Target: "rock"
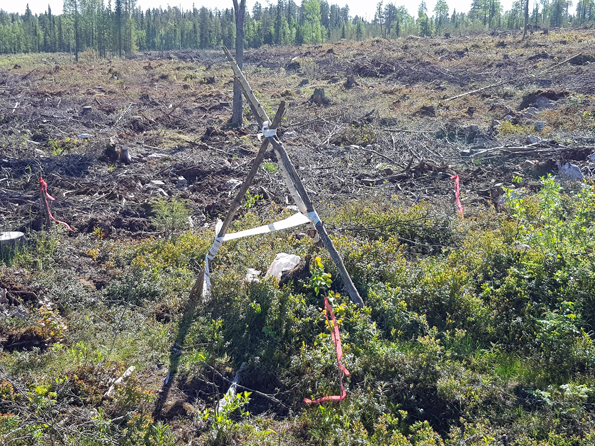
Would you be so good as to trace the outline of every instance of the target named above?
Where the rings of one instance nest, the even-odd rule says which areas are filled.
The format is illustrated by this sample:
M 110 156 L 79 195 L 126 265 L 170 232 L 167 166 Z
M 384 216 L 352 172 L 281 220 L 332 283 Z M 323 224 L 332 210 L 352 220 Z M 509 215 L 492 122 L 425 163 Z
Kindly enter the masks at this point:
M 559 168 L 559 174 L 562 179 L 568 181 L 580 181 L 584 179 L 584 176 L 581 170 L 576 164 L 566 163 Z
M 525 160 L 524 162 L 520 164 L 520 167 L 525 170 L 532 170 L 534 167 L 535 169 L 536 162 L 532 160 Z
M 302 80 L 298 86 L 301 87 L 303 87 L 309 84 L 309 80 L 305 78 L 303 79 Z
M 534 123 L 534 127 L 537 132 L 541 132 L 544 128 L 546 124 L 545 122 L 541 121 L 537 121 Z
M 589 158 L 590 161 L 595 162 L 595 153 L 594 153 L 590 155 Z
M 83 116 L 88 114 L 92 111 L 92 107 L 90 106 L 83 106 L 82 109 L 82 114 Z
M 237 179 L 230 179 L 225 183 L 225 187 L 232 190 L 238 187 L 242 184 L 242 181 L 241 181 Z
M 78 135 L 78 138 L 83 140 L 87 140 L 90 139 L 90 135 L 86 133 L 81 133 L 83 134 Z
M 511 121 L 513 118 L 513 116 L 511 115 L 506 115 L 504 119 L 506 121 Z
M 297 132 L 293 131 L 288 131 L 282 134 L 283 138 L 289 138 L 297 136 Z
M 554 106 L 549 99 L 543 96 L 540 96 L 535 100 L 534 105 L 536 107 L 540 110 L 550 109 L 555 107 Z
M 479 131 L 479 126 L 475 124 L 472 124 L 465 128 L 465 130 L 469 133 L 478 133 Z
M 529 135 L 526 140 L 526 144 L 536 144 L 542 141 L 543 140 L 539 137 L 534 135 Z
M 531 117 L 535 117 L 538 113 L 540 111 L 536 108 L 534 107 L 530 107 L 525 110 L 525 114 Z
M 279 281 L 284 271 L 289 271 L 298 265 L 301 259 L 300 256 L 283 253 L 279 253 L 268 269 L 265 278 L 276 277 Z
M 259 282 L 260 281 L 259 276 L 261 276 L 261 271 L 255 269 L 249 268 L 247 268 L 246 273 L 244 280 L 245 283 Z
M 159 180 L 152 180 L 151 179 L 150 184 L 157 186 L 162 186 L 166 184 L 163 181 Z
M 501 123 L 500 121 L 496 120 L 492 120 L 491 123 L 491 127 L 495 128 L 496 127 L 500 125 Z
M 177 180 L 177 185 L 175 185 L 179 188 L 183 188 L 187 186 L 188 184 L 188 182 L 185 177 L 181 176 L 179 176 Z

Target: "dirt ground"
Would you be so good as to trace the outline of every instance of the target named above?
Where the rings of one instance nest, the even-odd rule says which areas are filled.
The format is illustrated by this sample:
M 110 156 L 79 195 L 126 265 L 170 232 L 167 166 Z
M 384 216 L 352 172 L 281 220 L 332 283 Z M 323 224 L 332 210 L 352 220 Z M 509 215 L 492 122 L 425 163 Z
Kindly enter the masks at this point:
M 326 203 L 372 195 L 398 195 L 412 204 L 422 199 L 448 205 L 454 214 L 452 175 L 459 174 L 464 207 L 497 205 L 502 186 L 537 188 L 539 176 L 556 173 L 567 162 L 578 166 L 586 178 L 593 177 L 595 137 L 595 58 L 592 29 L 532 35 L 526 40 L 513 34 L 463 36 L 446 39 L 410 38 L 291 47 L 265 48 L 247 52 L 244 72 L 271 116 L 282 99 L 289 105 L 279 135 L 323 216 Z M 194 227 L 200 227 L 225 214 L 235 193 L 228 180 L 243 180 L 259 146 L 259 130 L 247 108 L 244 129 L 230 129 L 232 73 L 221 52 L 182 52 L 144 53 L 127 60 L 86 60 L 73 64 L 67 55 L 15 56 L 3 61 L 0 72 L 0 229 L 5 230 L 40 230 L 43 221 L 38 179 L 42 175 L 56 201 L 51 204 L 53 213 L 80 233 L 100 228 L 111 237 L 137 237 L 155 233 L 150 205 L 157 197 L 188 199 Z M 269 203 L 292 204 L 271 153 L 250 190 L 261 198 L 257 205 L 264 208 Z M 117 154 L 121 147 L 129 148 L 131 163 L 120 162 Z M 324 88 L 327 101 L 313 101 L 311 96 L 315 88 Z
M 549 174 L 566 179 L 572 174 L 593 182 L 595 166 L 595 31 L 590 29 L 533 34 L 523 41 L 521 34 L 499 33 L 429 39 L 416 37 L 291 47 L 269 47 L 246 52 L 244 73 L 271 118 L 282 100 L 288 107 L 278 134 L 323 220 L 331 214 L 336 203 L 372 199 L 393 203 L 395 195 L 404 208 L 426 200 L 453 216 L 457 214 L 453 176 L 459 175 L 466 219 L 503 203 L 504 188 L 530 192 L 541 188 L 539 178 Z M 233 74 L 221 51 L 181 51 L 165 53 L 143 53 L 124 60 L 82 60 L 76 64 L 68 55 L 15 55 L 0 60 L 0 231 L 40 231 L 44 224 L 44 205 L 40 197 L 40 176 L 48 183 L 52 214 L 75 229 L 59 241 L 64 245 L 85 244 L 85 235 L 95 233 L 107 242 L 165 236 L 154 223 L 156 199 L 181 199 L 191 210 L 191 228 L 213 227 L 216 219 L 224 217 L 259 148 L 262 136 L 247 106 L 243 128 L 230 127 Z M 60 311 L 48 298 L 53 279 L 34 286 L 29 270 L 14 268 L 0 278 L 0 302 L 15 320 L 32 303 L 56 333 L 66 330 Z M 246 207 L 269 220 L 270 209 L 293 205 L 272 152 L 268 153 L 251 188 Z M 106 270 L 95 263 L 98 252 L 90 248 L 85 255 L 64 255 L 59 264 L 67 273 L 60 294 L 69 294 L 68 281 L 100 293 L 109 283 Z M 214 375 L 211 383 L 191 379 L 172 389 L 157 405 L 167 421 L 190 412 L 183 399 L 191 395 L 196 401 L 227 385 L 223 376 Z M 49 335 L 36 325 L 8 332 L 0 328 L 0 345 L 7 351 L 47 350 Z M 181 310 L 169 302 L 148 310 L 159 322 L 170 323 Z M 277 385 L 272 376 L 245 377 L 265 393 Z M 152 381 L 147 386 L 160 387 L 168 370 L 157 360 Z M 125 313 L 105 307 L 113 323 Z M 89 398 L 100 398 L 107 389 L 104 381 Z M 63 253 L 83 252 L 80 247 Z M 331 236 L 339 231 L 329 225 Z M 313 94 L 324 88 L 324 96 Z

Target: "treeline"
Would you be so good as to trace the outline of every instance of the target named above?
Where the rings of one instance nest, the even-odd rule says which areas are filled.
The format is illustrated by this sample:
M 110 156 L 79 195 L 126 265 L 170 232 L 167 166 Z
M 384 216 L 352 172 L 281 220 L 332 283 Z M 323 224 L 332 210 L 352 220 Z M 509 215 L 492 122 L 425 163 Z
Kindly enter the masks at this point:
M 451 11 L 446 0 L 439 0 L 432 12 L 428 10 L 425 0 L 420 1 L 416 18 L 404 7 L 380 1 L 375 7 L 373 20 L 366 20 L 350 14 L 349 6 L 341 7 L 323 0 L 302 0 L 300 6 L 292 0 L 278 0 L 277 4 L 263 5 L 257 2 L 252 10 L 245 13 L 245 48 L 257 48 L 263 45 L 292 45 L 306 43 L 334 42 L 343 39 L 358 40 L 379 36 L 391 38 L 412 34 L 430 36 L 450 32 L 487 29 L 522 29 L 527 18 L 530 27 L 557 27 L 583 26 L 595 23 L 594 0 L 579 0 L 573 12 L 570 0 L 542 0 L 530 11 L 525 8 L 525 0 L 514 2 L 510 11 L 504 11 L 499 0 L 474 0 L 469 12 Z M 175 7 L 142 10 L 133 0 L 86 0 L 65 0 L 63 14 L 55 15 L 50 8 L 43 14 L 32 14 L 28 6 L 24 15 L 0 11 L 0 53 L 53 52 L 74 52 L 86 51 L 102 57 L 130 54 L 136 51 L 215 48 L 222 44 L 233 48 L 235 36 L 235 23 L 233 7 L 219 9 L 195 8 L 186 11 Z

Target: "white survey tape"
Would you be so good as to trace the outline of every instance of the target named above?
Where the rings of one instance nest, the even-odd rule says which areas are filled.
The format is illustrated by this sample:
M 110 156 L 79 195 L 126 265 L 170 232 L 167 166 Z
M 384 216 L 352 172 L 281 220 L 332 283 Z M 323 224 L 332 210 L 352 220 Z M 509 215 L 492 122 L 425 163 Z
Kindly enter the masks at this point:
M 211 248 L 205 257 L 205 263 L 203 287 L 203 297 L 209 297 L 211 288 L 210 273 L 210 263 L 216 255 L 223 241 L 227 241 L 246 237 L 256 235 L 268 233 L 290 228 L 304 224 L 320 222 L 320 219 L 315 211 L 305 214 L 297 213 L 283 220 L 263 226 L 234 233 L 227 234 L 222 237 L 216 237 L 214 242 Z M 221 227 L 220 220 L 216 226 L 216 234 L 218 234 Z
M 313 223 L 315 225 L 321 221 L 316 211 L 313 211 L 306 214 L 307 219 L 308 217 L 309 222 Z
M 267 138 L 276 136 L 276 129 L 269 129 L 268 125 L 269 126 L 270 125 L 269 121 L 265 121 L 263 124 L 262 129 L 263 136 Z

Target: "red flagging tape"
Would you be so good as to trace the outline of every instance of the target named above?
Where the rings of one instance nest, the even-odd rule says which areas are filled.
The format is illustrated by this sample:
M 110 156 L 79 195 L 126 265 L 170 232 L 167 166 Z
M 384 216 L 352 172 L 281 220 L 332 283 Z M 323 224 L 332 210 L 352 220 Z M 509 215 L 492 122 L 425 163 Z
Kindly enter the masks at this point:
M 52 214 L 50 210 L 48 200 L 55 201 L 55 198 L 50 195 L 47 191 L 48 184 L 44 181 L 42 177 L 39 177 L 39 183 L 41 184 L 41 188 L 40 192 L 44 200 L 44 203 L 46 207 L 46 210 L 51 220 L 52 220 L 59 224 L 63 225 L 72 232 L 75 232 L 68 224 L 62 221 L 57 220 Z
M 331 326 L 331 337 L 335 346 L 338 367 L 341 372 L 340 377 L 341 395 L 329 396 L 323 397 L 315 400 L 311 400 L 305 397 L 303 401 L 307 404 L 316 404 L 328 401 L 342 401 L 346 396 L 346 391 L 343 385 L 343 375 L 348 376 L 350 375 L 350 373 L 341 362 L 342 354 L 343 354 L 342 349 L 338 324 L 329 301 L 327 297 L 325 297 L 325 317 Z M 332 323 L 331 325 L 329 321 L 329 313 L 331 317 Z
M 464 218 L 464 213 L 462 204 L 460 200 L 460 180 L 458 175 L 455 175 L 450 178 L 455 180 L 454 183 L 454 188 L 456 200 L 458 211 L 461 216 L 461 218 Z

